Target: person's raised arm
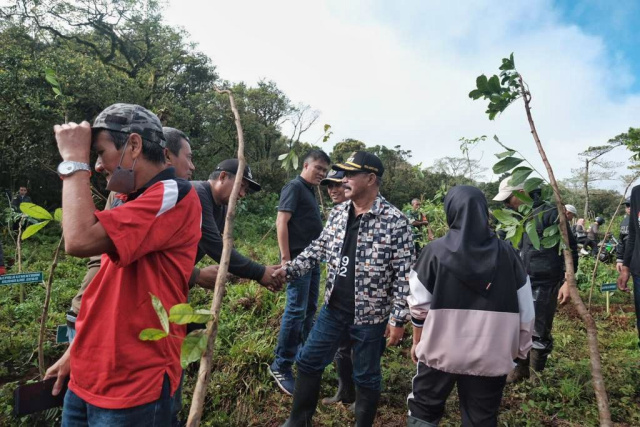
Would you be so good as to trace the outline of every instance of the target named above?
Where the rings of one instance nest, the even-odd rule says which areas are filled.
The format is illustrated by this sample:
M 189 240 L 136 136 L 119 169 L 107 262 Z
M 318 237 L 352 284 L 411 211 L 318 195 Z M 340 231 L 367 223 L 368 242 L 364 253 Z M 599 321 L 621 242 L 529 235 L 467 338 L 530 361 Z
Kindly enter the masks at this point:
M 115 250 L 115 246 L 94 214 L 96 210 L 90 188 L 90 171 L 78 171 L 73 174 L 64 178 L 63 187 L 62 203 L 64 212 L 62 224 L 66 252 L 71 255 L 79 257 L 85 257 L 97 255 Z M 73 122 L 61 125 L 56 125 L 54 129 L 59 151 L 63 161 L 74 161 L 88 164 L 90 159 L 91 137 L 91 129 L 89 123 L 85 121 L 78 125 Z

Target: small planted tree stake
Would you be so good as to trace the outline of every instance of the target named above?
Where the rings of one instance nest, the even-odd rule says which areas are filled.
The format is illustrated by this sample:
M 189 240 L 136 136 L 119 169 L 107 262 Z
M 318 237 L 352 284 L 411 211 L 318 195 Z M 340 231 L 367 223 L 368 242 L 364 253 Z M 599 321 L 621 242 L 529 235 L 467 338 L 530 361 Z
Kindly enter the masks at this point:
M 576 285 L 573 260 L 569 247 L 569 232 L 562 199 L 554 173 L 541 143 L 531 112 L 531 102 L 532 96 L 527 85 L 515 67 L 513 54 L 508 58 L 502 58 L 500 77 L 493 75 L 490 79 L 483 75 L 476 78 L 476 88 L 469 93 L 469 97 L 475 100 L 482 98 L 489 101 L 488 107 L 486 112 L 491 120 L 501 113 L 518 98 L 522 98 L 526 115 L 534 141 L 546 169 L 550 185 L 554 194 L 559 217 L 559 229 L 564 245 L 563 253 L 565 262 L 566 280 L 569 286 L 571 300 L 585 325 L 591 364 L 592 384 L 594 389 L 598 407 L 600 424 L 604 426 L 611 426 L 612 422 L 606 390 L 602 372 L 596 324 L 581 298 Z M 517 167 L 519 174 L 530 174 L 531 172 Z M 514 168 L 513 175 L 517 174 Z
M 246 162 L 244 155 L 244 136 L 239 113 L 232 92 L 228 90 L 215 90 L 219 93 L 225 93 L 229 96 L 230 106 L 234 116 L 238 139 L 238 168 L 230 198 L 223 235 L 223 249 L 218 273 L 215 286 L 214 295 L 211 308 L 212 319 L 208 322 L 205 334 L 206 338 L 206 348 L 201 358 L 197 382 L 195 387 L 187 423 L 189 427 L 199 426 L 201 420 L 206 391 L 210 378 L 212 357 L 218 330 L 219 316 L 224 294 L 231 252 L 233 248 L 233 227 L 237 203 L 244 173 Z
M 50 267 L 49 274 L 45 287 L 45 300 L 40 321 L 40 327 L 38 345 L 38 362 L 40 377 L 43 378 L 45 373 L 44 352 L 44 345 L 46 325 L 51 297 L 52 284 L 55 270 L 57 266 L 59 253 L 63 240 L 62 234 L 55 251 L 52 263 Z M 21 234 L 18 240 L 18 244 L 20 244 L 20 240 L 24 240 L 34 235 L 51 221 L 62 222 L 62 209 L 58 208 L 51 214 L 41 207 L 32 203 L 20 203 L 20 209 L 24 215 L 43 221 L 28 226 Z

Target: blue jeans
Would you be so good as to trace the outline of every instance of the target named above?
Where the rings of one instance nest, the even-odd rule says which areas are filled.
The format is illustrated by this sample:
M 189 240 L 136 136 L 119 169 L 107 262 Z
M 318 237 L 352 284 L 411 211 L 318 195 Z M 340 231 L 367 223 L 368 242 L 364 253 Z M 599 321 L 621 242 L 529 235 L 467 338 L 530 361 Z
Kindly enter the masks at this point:
M 296 362 L 299 371 L 309 374 L 321 374 L 332 361 L 337 350 L 347 336 L 352 346 L 353 378 L 356 386 L 380 391 L 382 379 L 380 361 L 385 345 L 384 333 L 387 323 L 371 325 L 353 325 L 353 316 L 324 304 L 304 346 L 298 355 Z
M 171 419 L 171 423 L 172 427 L 179 427 L 185 424 L 184 422 L 179 419 L 179 413 L 182 409 L 182 390 L 185 376 L 185 372 L 183 369 L 181 376 L 180 383 L 178 388 L 174 394 L 172 401 Z
M 317 265 L 308 273 L 288 283 L 286 291 L 287 295 L 287 301 L 280 328 L 277 345 L 275 351 L 275 359 L 271 369 L 283 372 L 290 371 L 297 353 L 309 334 L 313 325 L 319 293 L 320 269 Z
M 174 399 L 170 396 L 171 389 L 168 375 L 165 373 L 160 400 L 126 409 L 103 409 L 87 403 L 70 390 L 67 390 L 64 401 L 62 420 L 62 427 L 78 427 L 85 426 L 106 427 L 110 426 L 127 427 L 147 426 L 152 427 L 161 426 L 171 427 L 171 411 Z
M 636 323 L 638 335 L 640 340 L 640 276 L 633 275 L 633 284 L 634 288 L 633 290 L 636 319 Z M 640 341 L 639 344 L 640 346 Z

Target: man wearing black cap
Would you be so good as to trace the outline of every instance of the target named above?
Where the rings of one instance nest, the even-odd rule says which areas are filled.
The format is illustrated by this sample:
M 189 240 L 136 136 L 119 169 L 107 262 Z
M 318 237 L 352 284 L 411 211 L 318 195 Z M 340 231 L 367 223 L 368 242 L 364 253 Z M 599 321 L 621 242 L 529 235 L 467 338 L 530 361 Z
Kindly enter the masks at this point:
M 343 171 L 330 170 L 327 177 L 320 182 L 320 186 L 326 186 L 328 194 L 334 206 L 339 204 L 347 200 L 345 195 L 345 191 L 342 182 L 344 175 Z
M 285 427 L 310 425 L 316 408 L 322 374 L 345 338 L 351 342 L 353 350 L 353 378 L 356 385 L 355 415 L 357 427 L 367 427 L 372 425 L 376 414 L 381 385 L 380 359 L 385 343 L 385 335 L 390 336 L 387 345 L 397 345 L 401 340 L 408 315 L 407 303 L 409 274 L 414 258 L 414 247 L 409 222 L 403 213 L 384 199 L 379 193 L 384 168 L 379 158 L 370 153 L 361 151 L 353 153 L 344 163 L 334 165 L 333 169 L 344 171 L 343 185 L 348 201 L 334 208 L 319 238 L 312 242 L 303 252 L 277 272 L 290 280 L 303 274 L 323 260 L 327 262 L 328 271 L 324 304 L 304 346 L 295 358 L 298 370 L 291 413 Z
M 227 209 L 238 167 L 238 159 L 229 159 L 220 163 L 211 174 L 208 181 L 197 181 L 191 182 L 199 197 L 202 208 L 202 237 L 198 245 L 196 263 L 200 261 L 206 254 L 219 263 L 222 255 L 223 243 L 221 233 L 224 229 Z M 229 272 L 240 277 L 255 280 L 272 291 L 280 290 L 283 281 L 273 275 L 276 266 L 264 266 L 245 257 L 233 249 L 230 260 Z M 247 164 L 244 171 L 239 197 L 243 198 L 250 192 L 260 191 L 261 187 L 253 178 L 251 170 Z M 190 282 L 197 283 L 200 279 L 200 270 L 194 268 Z
M 91 128 L 88 123 L 56 125 L 54 129 L 62 162 L 57 169 L 63 182 L 63 229 L 66 253 L 83 258 L 105 253 L 101 268 L 85 292 L 76 325 L 77 335 L 67 351 L 47 372 L 45 378 L 57 377 L 52 394 L 58 394 L 71 371 L 71 377 L 63 408 L 63 425 L 165 425 L 170 421 L 173 398 L 181 380 L 180 345 L 186 331 L 185 325 L 160 325 L 149 294 L 155 295 L 166 309 L 187 301 L 188 283 L 201 234 L 200 225 L 201 210 L 197 195 L 189 182 L 175 177 L 174 168 L 166 168 L 164 149 L 166 144 L 159 119 L 150 111 L 134 104 L 114 104 L 99 114 Z M 103 170 L 110 177 L 107 189 L 126 195 L 126 202 L 116 209 L 98 212 L 93 202 L 89 181 L 90 171 L 89 160 L 92 141 L 97 155 L 96 170 Z M 165 328 L 166 333 L 179 338 L 154 341 L 140 341 L 139 332 L 153 324 Z

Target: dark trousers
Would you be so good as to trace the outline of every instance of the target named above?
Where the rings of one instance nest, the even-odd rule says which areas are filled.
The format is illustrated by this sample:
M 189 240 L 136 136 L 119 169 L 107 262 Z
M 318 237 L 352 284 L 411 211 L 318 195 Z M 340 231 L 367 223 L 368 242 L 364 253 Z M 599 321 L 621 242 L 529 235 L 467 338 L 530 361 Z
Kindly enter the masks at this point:
M 640 345 L 640 276 L 634 275 L 633 278 L 633 287 L 634 301 L 636 317 L 636 322 L 637 330 L 639 338 L 639 347 Z
M 271 367 L 274 370 L 286 372 L 290 372 L 296 356 L 311 330 L 316 312 L 319 293 L 320 269 L 316 266 L 306 274 L 299 278 L 292 280 L 286 287 L 287 301 L 280 328 L 277 345 L 275 351 L 275 359 Z
M 497 426 L 497 417 L 503 391 L 506 381 L 506 375 L 497 377 L 487 377 L 447 373 L 427 366 L 419 361 L 416 375 L 413 379 L 412 386 L 412 392 L 408 398 L 409 415 L 420 420 L 433 424 L 437 424 L 443 416 L 446 401 L 453 388 L 457 384 L 463 426 L 469 426 L 480 427 Z
M 353 372 L 353 378 L 356 386 L 374 390 L 380 390 L 382 378 L 380 360 L 385 344 L 384 334 L 386 327 L 386 323 L 371 325 L 353 325 L 353 318 L 339 310 L 333 309 L 325 304 L 320 312 L 304 346 L 297 356 L 296 364 L 299 370 L 309 374 L 321 374 L 332 361 L 339 346 L 348 338 L 352 348 Z
M 534 302 L 535 318 L 533 337 L 533 345 L 532 349 L 536 351 L 542 368 L 553 349 L 553 338 L 551 333 L 553 322 L 557 307 L 557 299 L 559 290 L 563 283 L 563 279 L 531 279 L 532 294 Z M 534 369 L 541 370 L 535 366 Z
M 346 360 L 347 360 L 351 361 L 352 357 L 352 350 L 351 343 L 349 337 L 344 337 L 344 338 L 339 347 L 335 355 L 335 359 Z

